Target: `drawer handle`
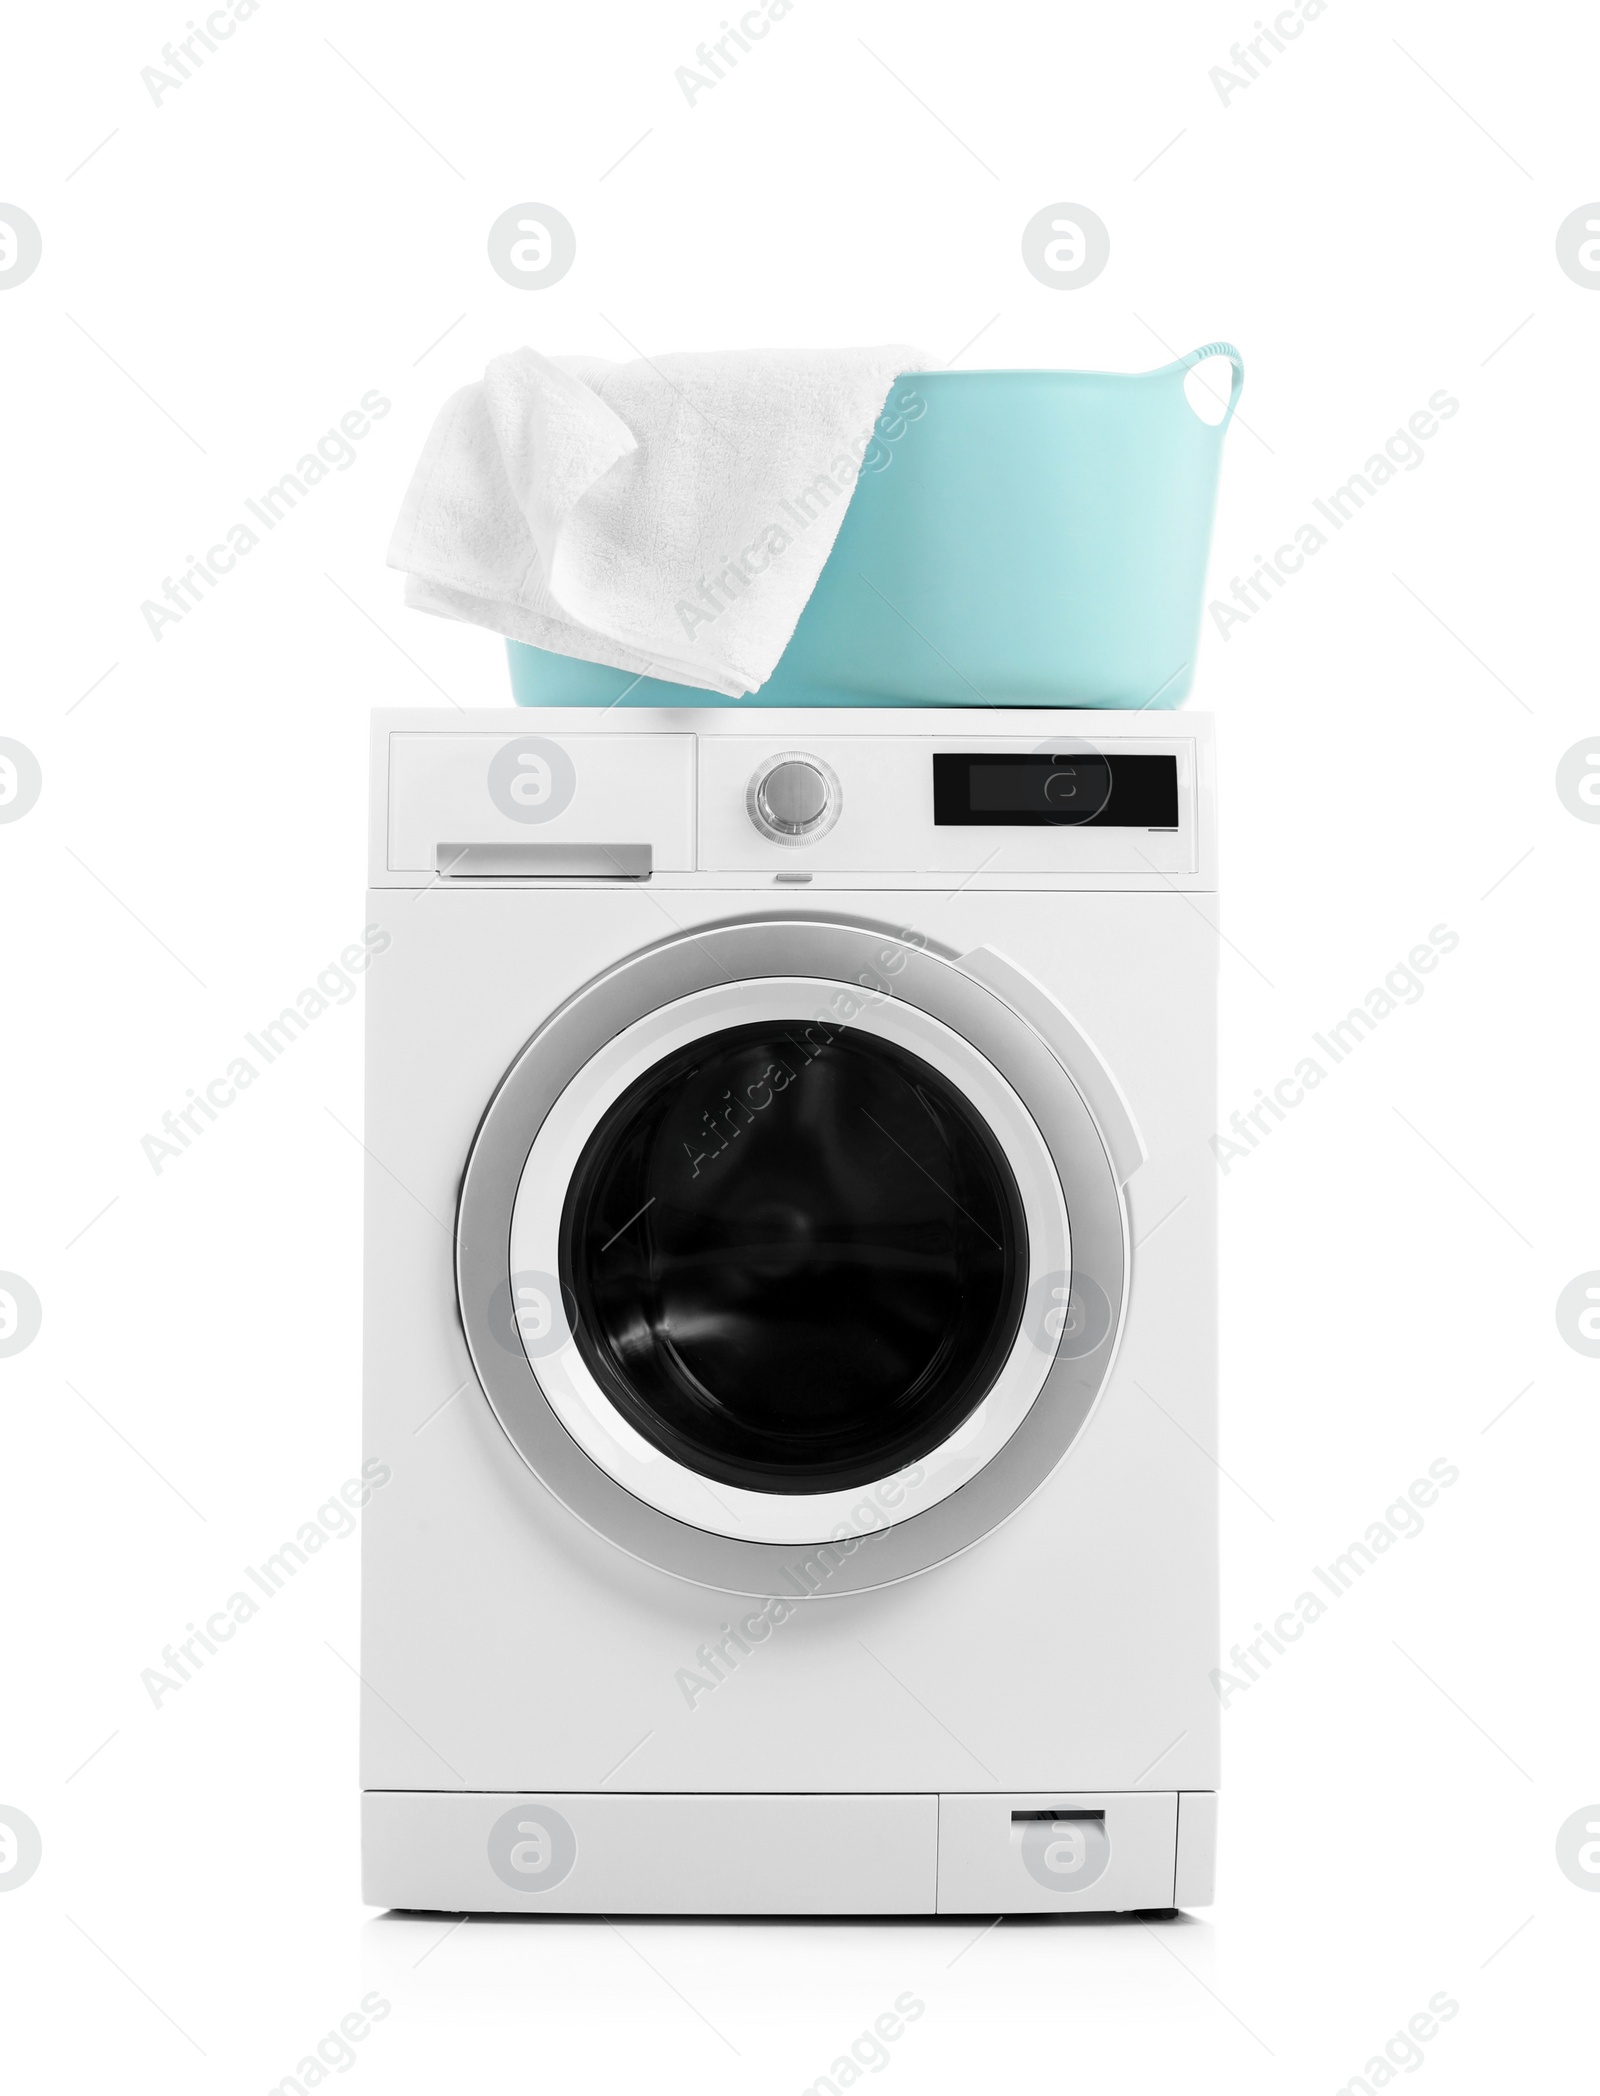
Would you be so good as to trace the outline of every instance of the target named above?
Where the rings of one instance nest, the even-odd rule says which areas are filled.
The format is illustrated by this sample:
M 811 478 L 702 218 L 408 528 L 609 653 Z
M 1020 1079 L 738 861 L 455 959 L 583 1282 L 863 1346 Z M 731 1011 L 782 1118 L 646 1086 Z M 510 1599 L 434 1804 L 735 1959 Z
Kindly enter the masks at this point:
M 638 881 L 651 878 L 653 857 L 651 844 L 592 844 L 538 841 L 518 842 L 442 842 L 436 845 L 435 867 L 438 874 L 447 880 L 584 878 Z

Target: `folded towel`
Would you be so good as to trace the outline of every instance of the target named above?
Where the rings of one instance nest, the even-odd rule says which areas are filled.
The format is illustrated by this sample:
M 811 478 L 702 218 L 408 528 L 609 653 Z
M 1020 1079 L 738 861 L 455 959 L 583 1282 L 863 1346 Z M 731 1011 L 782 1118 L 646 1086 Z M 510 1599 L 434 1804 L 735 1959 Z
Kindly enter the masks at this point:
M 740 697 L 771 675 L 831 549 L 864 457 L 873 464 L 874 428 L 896 375 L 928 364 L 914 348 L 894 345 L 862 350 L 781 350 L 671 355 L 619 365 L 597 358 L 546 358 L 528 347 L 492 361 L 482 381 L 455 393 L 438 416 L 408 490 L 387 559 L 406 574 L 408 605 L 478 624 L 542 648 Z

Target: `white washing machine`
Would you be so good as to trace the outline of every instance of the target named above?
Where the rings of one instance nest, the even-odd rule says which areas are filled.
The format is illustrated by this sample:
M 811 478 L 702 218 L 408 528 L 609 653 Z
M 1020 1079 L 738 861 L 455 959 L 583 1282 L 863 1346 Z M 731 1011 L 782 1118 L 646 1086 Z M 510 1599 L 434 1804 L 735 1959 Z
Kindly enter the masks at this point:
M 460 1912 L 901 1913 L 1163 1909 L 1211 1898 L 1217 1788 L 1214 1115 L 1216 843 L 1211 728 L 1205 717 L 998 711 L 763 712 L 734 710 L 381 712 L 374 716 L 369 920 L 387 935 L 368 975 L 365 1448 L 390 1473 L 365 1512 L 362 1767 L 366 1898 L 375 1905 Z

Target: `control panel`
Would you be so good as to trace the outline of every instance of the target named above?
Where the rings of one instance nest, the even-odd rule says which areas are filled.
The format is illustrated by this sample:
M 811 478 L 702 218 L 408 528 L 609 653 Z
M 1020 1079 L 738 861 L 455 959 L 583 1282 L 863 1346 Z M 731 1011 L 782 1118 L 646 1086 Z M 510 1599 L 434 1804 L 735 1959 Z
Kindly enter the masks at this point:
M 1157 745 L 1119 733 L 1089 741 L 1081 732 L 1044 736 L 905 733 L 839 733 L 829 718 L 824 731 L 787 747 L 769 736 L 731 733 L 698 737 L 697 867 L 704 872 L 770 871 L 776 876 L 870 873 L 974 874 L 990 866 L 1014 874 L 1194 874 L 1199 868 L 1199 761 L 1196 736 L 1167 733 Z
M 765 713 L 732 709 L 377 714 L 373 727 L 373 883 L 383 886 L 645 881 L 753 888 L 779 883 L 822 888 L 983 885 L 1214 886 L 1211 723 L 1204 716 L 938 711 Z

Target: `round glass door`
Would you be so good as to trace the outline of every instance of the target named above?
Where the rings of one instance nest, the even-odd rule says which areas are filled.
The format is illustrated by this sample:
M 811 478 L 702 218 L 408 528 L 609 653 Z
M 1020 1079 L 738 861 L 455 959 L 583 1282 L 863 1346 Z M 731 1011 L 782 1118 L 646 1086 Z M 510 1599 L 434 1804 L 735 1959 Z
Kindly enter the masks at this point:
M 947 1441 L 985 1398 L 1016 1340 L 1029 1277 L 1028 1234 L 1015 1176 L 990 1127 L 946 1076 L 902 1045 L 859 1027 L 836 1028 L 821 1046 L 800 1019 L 724 1027 L 667 1055 L 639 1076 L 612 1105 L 577 1160 L 560 1220 L 560 1279 L 572 1313 L 572 1337 L 598 1387 L 645 1442 L 687 1469 L 723 1484 L 769 1494 L 815 1494 L 879 1480 Z
M 1067 1022 L 1050 1038 L 975 971 L 1004 974 L 994 955 L 965 966 L 866 925 L 761 919 L 678 934 L 599 974 L 532 1033 L 488 1103 L 466 1160 L 456 1220 L 456 1294 L 473 1367 L 508 1441 L 550 1492 L 591 1529 L 645 1563 L 722 1592 L 772 1594 L 817 1559 L 834 1594 L 891 1584 L 971 1546 L 1035 1492 L 1089 1418 L 1120 1335 L 1127 1252 L 1121 1183 L 1074 1072 L 1099 1068 Z M 1091 1348 L 1064 1348 L 1059 1307 L 1080 1274 L 1104 1291 L 1108 1315 Z

